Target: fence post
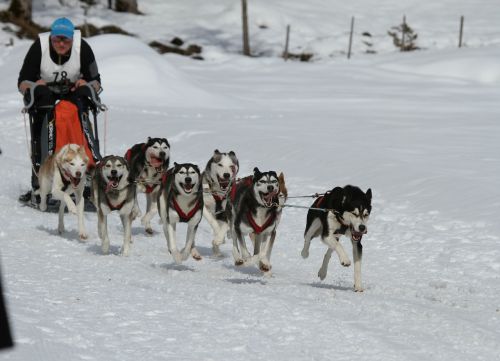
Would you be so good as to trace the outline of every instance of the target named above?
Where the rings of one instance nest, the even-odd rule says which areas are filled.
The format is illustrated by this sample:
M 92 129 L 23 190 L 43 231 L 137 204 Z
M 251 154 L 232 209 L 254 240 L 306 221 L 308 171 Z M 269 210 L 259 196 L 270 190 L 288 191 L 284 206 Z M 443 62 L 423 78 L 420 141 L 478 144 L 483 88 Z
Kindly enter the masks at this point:
M 354 16 L 352 16 L 351 21 L 350 34 L 349 38 L 349 42 L 348 49 L 347 57 L 349 60 L 351 56 L 352 44 L 353 37 L 354 23 L 355 19 Z
M 247 56 L 250 56 L 249 34 L 248 29 L 248 25 L 247 4 L 247 0 L 242 0 L 242 14 L 243 34 L 243 54 Z
M 288 53 L 289 45 L 289 41 L 290 29 L 290 25 L 287 25 L 286 36 L 285 49 L 284 47 L 283 57 L 285 61 L 287 61 L 289 56 L 289 51 Z
M 464 17 L 462 14 L 460 21 L 459 39 L 458 47 L 461 48 L 462 46 L 463 31 L 464 21 Z

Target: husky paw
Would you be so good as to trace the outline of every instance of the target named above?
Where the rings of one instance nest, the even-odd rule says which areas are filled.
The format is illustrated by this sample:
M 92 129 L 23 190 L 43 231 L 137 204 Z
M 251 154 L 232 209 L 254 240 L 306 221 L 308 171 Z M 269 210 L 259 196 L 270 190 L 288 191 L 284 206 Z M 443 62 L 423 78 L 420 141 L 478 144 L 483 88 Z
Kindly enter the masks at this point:
M 324 280 L 326 278 L 327 272 L 325 269 L 321 268 L 318 273 L 318 277 L 322 280 Z
M 363 292 L 364 290 L 361 285 L 354 285 L 354 291 L 357 292 Z
M 303 248 L 303 250 L 301 252 L 301 256 L 305 259 L 309 257 L 309 250 L 305 248 Z
M 176 264 L 181 264 L 182 262 L 182 256 L 180 252 L 176 250 L 176 251 L 171 252 L 173 258 Z
M 63 226 L 59 226 L 58 228 L 58 232 L 60 235 L 64 233 L 65 231 L 65 227 Z
M 196 260 L 197 261 L 203 260 L 202 259 L 202 257 L 196 248 L 193 247 L 191 250 L 191 254 L 192 258 Z
M 102 253 L 105 255 L 109 254 L 109 245 L 105 246 L 107 245 L 103 245 L 101 248 Z
M 263 272 L 268 272 L 270 271 L 272 267 L 268 262 L 260 261 L 259 264 L 259 269 Z
M 121 251 L 121 255 L 126 257 L 129 256 L 129 247 L 123 247 Z
M 79 235 L 80 240 L 82 241 L 86 241 L 88 238 L 88 234 L 85 232 L 80 232 Z
M 68 211 L 73 214 L 77 214 L 77 210 L 76 206 L 71 204 L 67 204 Z
M 47 206 L 46 202 L 40 202 L 39 207 L 39 209 L 43 212 L 45 212 L 47 208 Z
M 213 245 L 212 249 L 213 255 L 213 256 L 217 257 L 221 257 L 223 256 L 218 245 Z
M 345 267 L 349 267 L 351 265 L 351 261 L 347 258 L 346 258 L 344 259 L 343 259 L 340 261 L 341 265 Z
M 236 259 L 235 262 L 235 266 L 242 266 L 244 264 L 244 260 L 242 259 Z
M 152 228 L 151 227 L 147 227 L 146 229 L 145 227 L 145 231 L 147 235 L 153 235 L 154 232 Z

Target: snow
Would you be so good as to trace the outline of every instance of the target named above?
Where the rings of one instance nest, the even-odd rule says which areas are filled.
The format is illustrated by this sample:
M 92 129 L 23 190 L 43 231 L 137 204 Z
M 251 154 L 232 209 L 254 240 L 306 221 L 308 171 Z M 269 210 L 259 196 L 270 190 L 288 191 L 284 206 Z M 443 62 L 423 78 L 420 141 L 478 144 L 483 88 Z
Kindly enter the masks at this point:
M 16 201 L 19 194 L 29 188 L 30 165 L 20 97 L 15 88 L 20 65 L 31 41 L 16 41 L 15 46 L 0 48 L 0 135 L 2 174 L 0 181 L 0 247 L 3 284 L 16 343 L 15 349 L 0 353 L 1 360 L 420 360 L 497 360 L 500 353 L 500 303 L 499 191 L 500 161 L 499 131 L 500 35 L 493 25 L 500 5 L 493 1 L 378 1 L 376 7 L 365 1 L 338 3 L 319 1 L 249 1 L 254 43 L 264 57 L 248 58 L 240 56 L 239 1 L 193 1 L 175 2 L 143 0 L 138 3 L 145 16 L 120 15 L 103 9 L 90 12 L 90 22 L 103 25 L 114 22 L 139 35 L 138 39 L 108 34 L 88 39 L 96 54 L 105 90 L 101 98 L 110 108 L 108 115 L 100 114 L 100 131 L 108 153 L 121 155 L 132 145 L 152 136 L 167 136 L 172 146 L 172 161 L 197 163 L 202 169 L 215 149 L 237 152 L 242 177 L 254 169 L 284 171 L 290 196 L 307 195 L 350 183 L 373 191 L 373 210 L 364 244 L 362 275 L 365 292 L 353 292 L 353 267 L 343 268 L 333 256 L 326 280 L 316 278 L 326 247 L 317 239 L 313 240 L 308 260 L 301 259 L 306 210 L 285 208 L 271 260 L 273 275 L 264 275 L 254 267 L 237 268 L 233 264 L 230 241 L 222 246 L 224 258 L 211 257 L 211 229 L 203 219 L 196 239 L 203 261 L 189 260 L 177 267 L 167 252 L 165 237 L 155 217 L 153 237 L 146 236 L 138 220 L 133 225 L 131 256 L 119 256 L 123 232 L 117 214 L 109 216 L 111 256 L 101 255 L 95 213 L 85 215 L 90 240 L 79 242 L 75 216 L 66 215 L 67 234 L 57 235 L 57 216 L 25 208 Z M 143 43 L 163 37 L 166 41 L 177 34 L 191 42 L 203 41 L 205 62 L 172 55 L 160 56 Z M 352 60 L 347 60 L 340 44 L 347 44 L 347 30 L 353 14 L 361 30 L 364 20 L 379 40 L 378 55 L 364 55 L 358 42 Z M 404 54 L 396 53 L 385 31 L 399 21 L 404 12 L 427 50 Z M 280 60 L 286 23 L 292 23 L 292 42 L 306 44 L 319 58 L 312 64 Z M 78 23 L 84 18 L 75 1 L 64 1 L 74 7 L 61 7 L 57 0 L 45 0 L 45 6 L 34 5 L 35 17 L 45 24 L 65 13 Z M 460 14 L 466 16 L 466 48 L 457 49 L 455 32 Z M 288 204 L 309 206 L 313 199 L 293 198 Z M 180 245 L 184 242 L 185 227 L 180 227 Z M 341 240 L 350 255 L 350 241 Z M 1 43 L 10 35 L 0 31 Z M 258 24 L 270 26 L 258 33 Z

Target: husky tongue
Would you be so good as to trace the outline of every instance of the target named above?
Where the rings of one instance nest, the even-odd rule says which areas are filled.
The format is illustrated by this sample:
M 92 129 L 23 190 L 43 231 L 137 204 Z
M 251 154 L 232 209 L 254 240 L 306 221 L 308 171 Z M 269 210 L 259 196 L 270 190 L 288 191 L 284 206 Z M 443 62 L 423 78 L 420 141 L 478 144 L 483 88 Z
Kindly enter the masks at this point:
M 157 168 L 162 166 L 163 162 L 163 160 L 159 158 L 153 157 L 152 156 L 150 162 L 153 167 Z

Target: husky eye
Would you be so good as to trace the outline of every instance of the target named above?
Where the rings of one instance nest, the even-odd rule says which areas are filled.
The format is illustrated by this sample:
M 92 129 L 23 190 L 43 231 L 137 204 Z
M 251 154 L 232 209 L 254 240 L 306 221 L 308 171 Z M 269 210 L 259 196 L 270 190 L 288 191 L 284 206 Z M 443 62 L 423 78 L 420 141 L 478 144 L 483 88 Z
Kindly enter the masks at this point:
M 220 163 L 216 164 L 220 167 L 222 167 L 224 166 Z
M 276 184 L 279 182 L 277 180 L 273 180 L 272 183 L 272 184 Z
M 352 212 L 352 213 L 355 217 L 359 217 L 359 213 L 357 212 Z
M 111 165 L 110 164 L 106 164 L 105 167 L 107 168 L 111 168 Z

